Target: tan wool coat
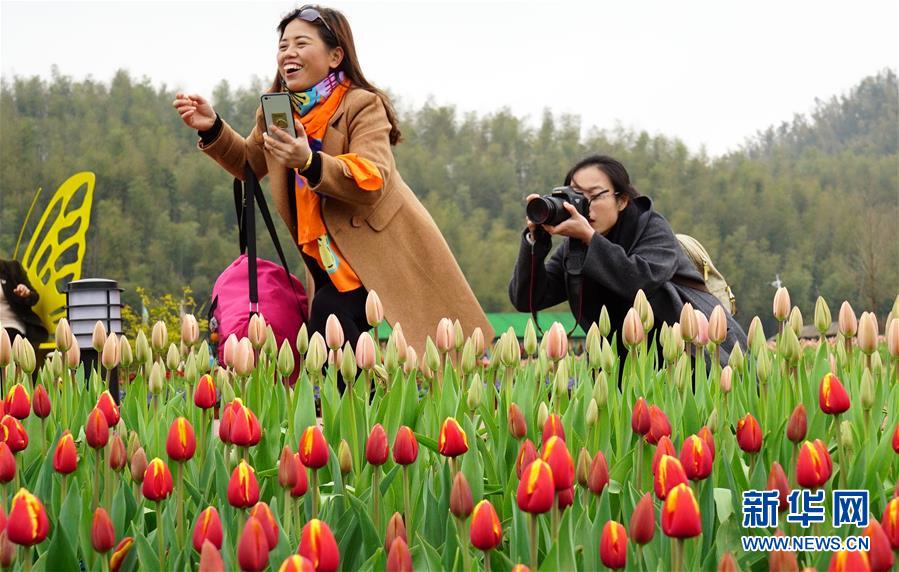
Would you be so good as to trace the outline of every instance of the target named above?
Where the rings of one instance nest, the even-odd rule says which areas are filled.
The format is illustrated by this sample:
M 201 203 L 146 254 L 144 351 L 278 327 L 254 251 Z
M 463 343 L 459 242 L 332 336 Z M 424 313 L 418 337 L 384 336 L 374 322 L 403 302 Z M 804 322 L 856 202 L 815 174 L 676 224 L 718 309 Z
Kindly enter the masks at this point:
M 389 141 L 390 127 L 384 105 L 376 94 L 360 88 L 352 88 L 347 93 L 331 120 L 322 142 L 322 175 L 320 183 L 312 189 L 321 195 L 321 209 L 329 234 L 366 289 L 376 291 L 384 306 L 385 318 L 390 324 L 401 323 L 407 341 L 422 357 L 426 336 L 434 337 L 439 320 L 444 317 L 459 320 L 467 336 L 480 326 L 488 343 L 494 338 L 494 332 L 440 231 L 430 215 L 398 173 Z M 296 245 L 297 220 L 292 220 L 288 191 L 287 172 L 264 148 L 262 134 L 266 132 L 261 107 L 256 113 L 256 126 L 245 139 L 226 123 L 216 140 L 200 148 L 237 178 L 244 179 L 243 167 L 248 160 L 259 180 L 269 174 L 271 196 Z M 358 187 L 345 164 L 334 157 L 346 153 L 355 153 L 373 162 L 378 167 L 384 183 L 380 191 L 364 191 Z M 305 281 L 311 300 L 314 296 L 312 279 L 307 269 Z

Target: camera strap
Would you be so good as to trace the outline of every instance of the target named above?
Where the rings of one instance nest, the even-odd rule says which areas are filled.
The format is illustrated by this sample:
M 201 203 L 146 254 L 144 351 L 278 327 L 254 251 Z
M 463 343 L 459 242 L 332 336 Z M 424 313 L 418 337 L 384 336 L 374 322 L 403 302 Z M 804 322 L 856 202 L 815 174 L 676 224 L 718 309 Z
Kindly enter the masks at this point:
M 535 268 L 536 262 L 535 249 L 535 245 L 531 245 L 531 256 L 529 290 L 529 306 L 537 333 L 542 337 L 545 334 L 539 324 L 539 321 L 533 300 L 535 284 Z M 575 318 L 575 322 L 570 331 L 566 332 L 568 337 L 572 335 L 579 325 L 583 310 L 583 298 L 584 290 L 582 277 L 579 272 L 571 276 L 571 281 L 573 286 L 577 288 L 578 292 L 578 310 Z M 566 283 L 568 280 L 568 273 L 566 270 Z

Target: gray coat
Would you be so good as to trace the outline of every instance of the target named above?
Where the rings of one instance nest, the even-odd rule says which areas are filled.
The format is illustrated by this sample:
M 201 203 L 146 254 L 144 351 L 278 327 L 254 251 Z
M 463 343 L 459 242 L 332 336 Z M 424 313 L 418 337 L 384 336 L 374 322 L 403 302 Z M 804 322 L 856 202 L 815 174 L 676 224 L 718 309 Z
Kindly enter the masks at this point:
M 519 255 L 509 287 L 510 300 L 518 311 L 542 310 L 567 300 L 580 326 L 587 331 L 593 322 L 598 321 L 601 307 L 606 306 L 614 332 L 618 334 L 620 356 L 626 356 L 626 350 L 621 342 L 621 330 L 624 318 L 639 289 L 643 290 L 653 309 L 655 325 L 650 335 L 656 338 L 664 321 L 670 325 L 678 321 L 684 303 L 688 302 L 708 317 L 714 307 L 721 304 L 712 294 L 690 287 L 684 283 L 702 284 L 702 276 L 685 254 L 665 218 L 653 210 L 651 200 L 644 195 L 632 200 L 620 214 L 618 222 L 606 236 L 595 233 L 589 245 L 567 238 L 546 262 L 552 246 L 550 236 L 542 230 L 537 230 L 535 245 L 530 244 L 523 233 Z M 728 318 L 728 334 L 719 354 L 722 364 L 726 364 L 733 345 L 738 342 L 745 348 L 747 336 L 725 307 Z M 532 274 L 534 287 L 530 288 Z

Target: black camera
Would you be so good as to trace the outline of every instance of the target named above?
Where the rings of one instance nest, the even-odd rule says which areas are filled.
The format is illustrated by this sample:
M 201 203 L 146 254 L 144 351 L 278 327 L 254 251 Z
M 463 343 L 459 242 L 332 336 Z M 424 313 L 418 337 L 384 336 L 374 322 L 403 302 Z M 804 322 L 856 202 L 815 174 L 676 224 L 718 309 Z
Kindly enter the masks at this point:
M 566 202 L 571 203 L 581 215 L 588 218 L 589 201 L 581 194 L 576 192 L 569 186 L 554 188 L 550 194 L 533 199 L 526 204 L 526 211 L 528 219 L 538 225 L 545 225 L 555 226 L 570 218 L 570 214 L 563 206 Z

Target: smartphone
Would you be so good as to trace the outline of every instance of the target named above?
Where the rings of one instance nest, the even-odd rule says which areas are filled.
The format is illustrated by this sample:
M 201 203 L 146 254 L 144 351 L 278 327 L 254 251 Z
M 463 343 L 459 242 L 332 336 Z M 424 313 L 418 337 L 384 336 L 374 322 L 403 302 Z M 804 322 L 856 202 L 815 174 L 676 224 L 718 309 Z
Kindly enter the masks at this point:
M 292 137 L 296 138 L 297 134 L 295 128 L 292 108 L 290 102 L 290 97 L 288 93 L 269 93 L 261 96 L 261 101 L 266 128 L 271 136 L 270 126 L 274 125 L 288 132 Z

